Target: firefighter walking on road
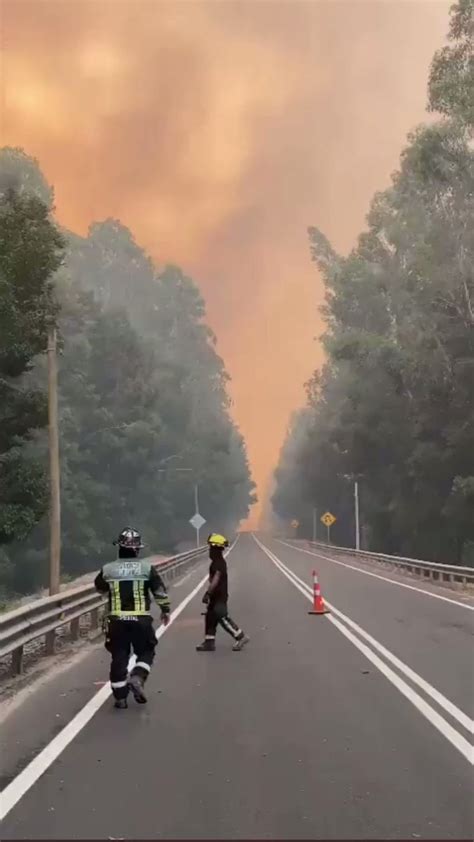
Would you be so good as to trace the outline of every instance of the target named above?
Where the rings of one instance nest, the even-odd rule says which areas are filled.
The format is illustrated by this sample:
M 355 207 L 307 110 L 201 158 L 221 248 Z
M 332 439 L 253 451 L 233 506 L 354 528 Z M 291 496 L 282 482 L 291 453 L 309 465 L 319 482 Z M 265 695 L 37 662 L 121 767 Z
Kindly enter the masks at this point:
M 240 651 L 250 640 L 228 614 L 228 581 L 227 566 L 224 551 L 229 545 L 228 539 L 219 534 L 213 533 L 208 537 L 209 555 L 211 562 L 209 570 L 209 586 L 203 597 L 203 603 L 207 605 L 207 610 L 205 616 L 205 639 L 196 649 L 201 652 L 215 651 L 215 641 L 217 626 L 220 625 L 234 640 L 233 651 Z
M 116 708 L 127 708 L 127 698 L 130 690 L 138 703 L 143 704 L 147 702 L 144 686 L 154 659 L 157 642 L 150 610 L 152 596 L 161 610 L 161 620 L 166 626 L 169 621 L 170 603 L 163 581 L 150 561 L 137 559 L 143 546 L 140 534 L 128 526 L 120 534 L 118 541 L 118 559 L 105 565 L 95 579 L 95 587 L 99 592 L 108 594 L 108 615 L 106 621 L 106 648 L 111 654 L 110 680 Z M 128 676 L 128 662 L 133 651 L 136 656 L 136 665 Z

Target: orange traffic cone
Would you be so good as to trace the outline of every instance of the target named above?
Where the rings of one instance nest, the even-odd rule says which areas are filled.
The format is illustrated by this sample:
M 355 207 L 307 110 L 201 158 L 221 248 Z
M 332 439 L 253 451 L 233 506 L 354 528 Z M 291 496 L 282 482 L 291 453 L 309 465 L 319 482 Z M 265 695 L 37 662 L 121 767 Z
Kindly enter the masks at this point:
M 322 615 L 330 612 L 326 606 L 323 599 L 316 571 L 313 571 L 313 609 L 307 613 L 317 615 Z

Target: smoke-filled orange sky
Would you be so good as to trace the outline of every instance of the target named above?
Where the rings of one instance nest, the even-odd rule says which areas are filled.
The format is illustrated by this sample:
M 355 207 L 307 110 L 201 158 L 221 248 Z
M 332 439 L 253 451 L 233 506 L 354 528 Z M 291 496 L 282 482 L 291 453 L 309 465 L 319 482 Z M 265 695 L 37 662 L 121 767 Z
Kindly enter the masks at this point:
M 449 0 L 315 0 L 311 2 L 163 0 L 0 0 L 2 32 L 1 143 L 20 146 L 38 159 L 47 178 L 55 186 L 58 221 L 83 234 L 91 222 L 111 216 L 119 218 L 158 262 L 178 262 L 199 284 L 207 300 L 209 317 L 232 380 L 233 412 L 246 439 L 254 477 L 263 498 L 278 456 L 290 412 L 304 401 L 303 383 L 322 359 L 315 337 L 322 331 L 317 309 L 322 297 L 322 284 L 309 259 L 306 229 L 310 223 L 322 228 L 339 250 L 348 251 L 362 227 L 372 193 L 387 185 L 408 131 L 425 118 L 427 72 L 433 52 L 443 43 L 448 27 Z

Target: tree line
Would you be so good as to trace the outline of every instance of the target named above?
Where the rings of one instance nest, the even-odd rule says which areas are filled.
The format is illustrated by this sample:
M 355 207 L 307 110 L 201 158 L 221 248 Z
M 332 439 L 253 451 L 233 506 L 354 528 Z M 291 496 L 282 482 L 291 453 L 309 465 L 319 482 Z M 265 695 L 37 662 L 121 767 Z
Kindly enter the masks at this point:
M 306 384 L 307 406 L 293 416 L 277 469 L 273 508 L 285 525 L 293 518 L 300 520 L 300 535 L 311 536 L 313 510 L 331 510 L 337 517 L 332 540 L 346 546 L 354 546 L 353 483 L 359 481 L 363 541 L 368 549 L 451 563 L 474 565 L 474 0 L 460 0 L 452 7 L 448 44 L 434 55 L 428 83 L 428 109 L 438 115 L 437 121 L 420 127 L 411 135 L 389 189 L 374 195 L 365 229 L 347 258 L 337 254 L 319 228 L 309 228 L 310 253 L 326 285 L 325 303 L 322 309 L 326 327 L 323 339 L 327 362 Z
M 198 484 L 200 509 L 210 526 L 230 533 L 247 514 L 255 498 L 243 438 L 229 415 L 228 375 L 216 349 L 216 339 L 206 322 L 205 305 L 196 284 L 175 265 L 159 271 L 125 226 L 111 218 L 91 225 L 86 238 L 60 228 L 53 216 L 54 196 L 36 161 L 19 148 L 0 149 L 0 594 L 25 593 L 47 583 L 48 540 L 47 336 L 50 325 L 56 325 L 59 339 L 58 386 L 61 466 L 62 570 L 69 577 L 95 569 L 113 554 L 111 543 L 120 528 L 129 523 L 141 530 L 151 551 L 171 552 L 194 539 L 189 519 L 194 513 L 194 486 Z

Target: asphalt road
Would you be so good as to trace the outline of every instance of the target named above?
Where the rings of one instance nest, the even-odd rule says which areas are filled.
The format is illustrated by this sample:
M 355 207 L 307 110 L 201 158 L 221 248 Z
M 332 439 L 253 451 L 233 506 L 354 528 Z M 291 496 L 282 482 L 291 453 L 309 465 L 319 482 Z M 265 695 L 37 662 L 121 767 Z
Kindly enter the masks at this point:
M 469 714 L 473 696 L 471 652 L 473 612 L 467 608 L 397 586 L 305 554 L 275 541 L 263 540 L 272 558 L 249 536 L 242 536 L 229 558 L 232 615 L 252 637 L 249 646 L 238 654 L 231 651 L 231 640 L 220 631 L 217 651 L 211 655 L 194 652 L 202 636 L 201 604 L 197 594 L 161 639 L 156 665 L 149 682 L 149 705 L 118 713 L 108 700 L 8 814 L 2 826 L 2 839 L 96 839 L 100 838 L 291 839 L 467 839 L 473 836 L 472 766 L 461 750 L 472 737 L 455 713 Z M 318 567 L 323 591 L 339 613 L 320 617 L 308 616 L 310 605 L 293 573 L 309 584 L 312 567 Z M 73 680 L 90 679 L 107 665 L 97 649 Z M 437 700 L 389 658 L 391 652 L 441 696 Z M 171 592 L 175 605 L 195 587 L 197 572 Z M 21 709 L 9 718 L 23 717 L 25 730 L 33 728 L 32 710 L 27 718 Z M 389 652 L 388 657 L 362 636 L 364 631 Z M 447 712 L 445 701 L 457 708 Z
M 365 566 L 354 564 L 354 558 L 337 553 L 331 556 L 331 551 L 308 549 L 291 549 L 286 542 L 267 540 L 266 544 L 300 577 L 310 583 L 312 570 L 316 568 L 324 589 L 324 595 L 345 613 L 432 683 L 470 716 L 474 717 L 474 612 L 447 602 L 445 598 L 474 606 L 474 600 L 465 598 L 461 592 L 441 586 L 431 586 L 422 580 L 395 574 L 375 565 Z M 379 575 L 384 578 L 367 575 L 367 571 Z

